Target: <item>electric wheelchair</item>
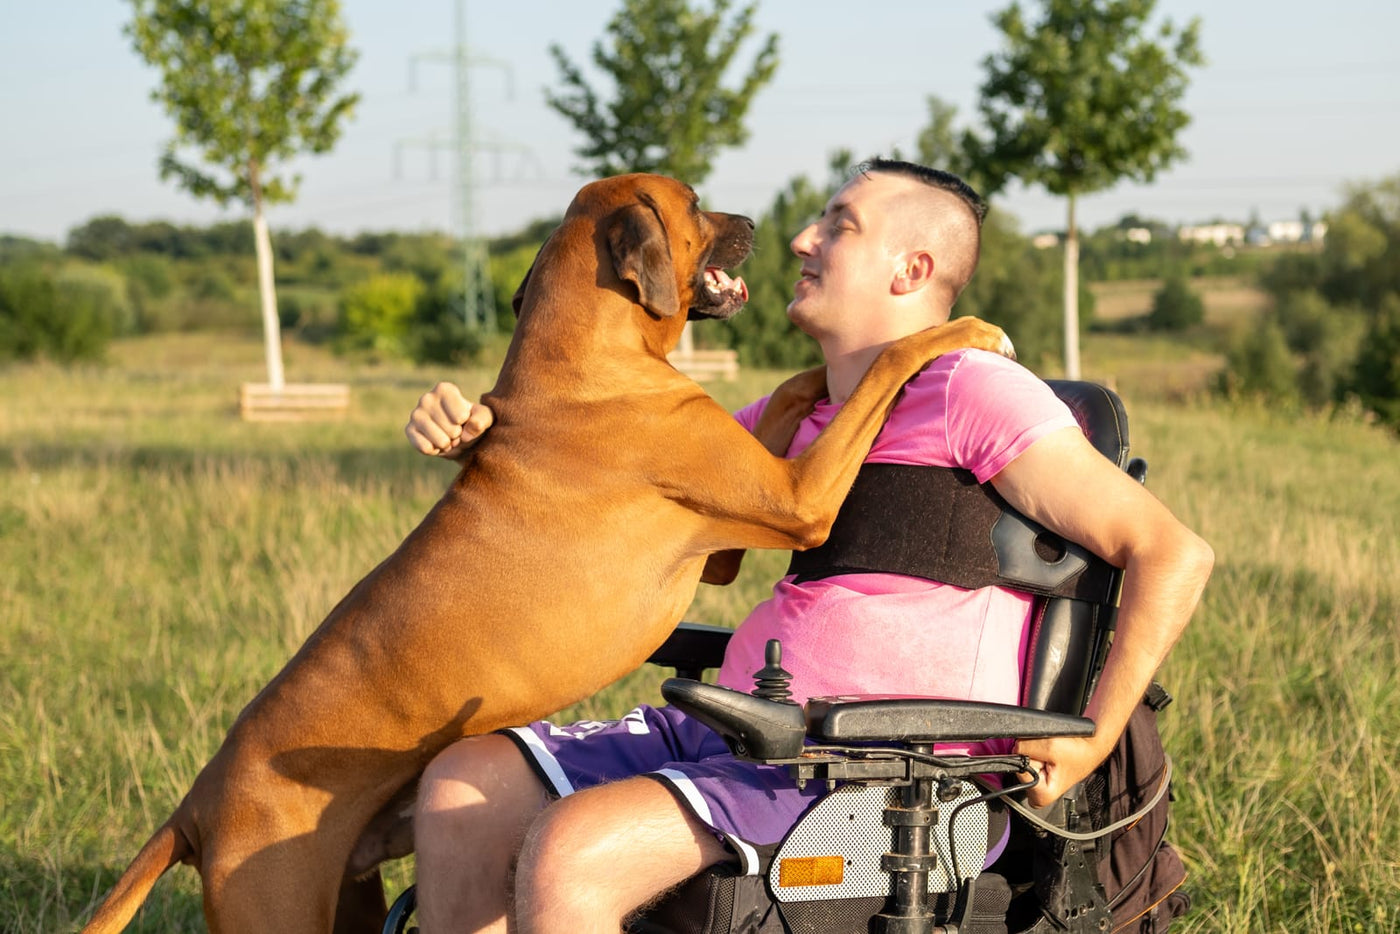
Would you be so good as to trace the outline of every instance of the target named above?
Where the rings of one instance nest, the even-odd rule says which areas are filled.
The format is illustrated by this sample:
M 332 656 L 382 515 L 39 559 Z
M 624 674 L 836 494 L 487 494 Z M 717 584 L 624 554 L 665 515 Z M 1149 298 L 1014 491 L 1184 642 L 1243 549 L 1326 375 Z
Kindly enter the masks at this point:
M 700 873 L 631 922 L 631 934 L 1011 934 L 1160 932 L 1189 907 L 1180 860 L 1165 839 L 1171 764 L 1160 750 L 1154 715 L 1171 699 L 1154 684 L 1109 762 L 1047 809 L 1032 812 L 1019 797 L 1036 779 L 1021 755 L 944 755 L 937 744 L 1089 735 L 1094 723 L 1081 716 L 1111 642 L 1121 581 L 1120 571 L 1013 512 L 986 487 L 934 505 L 954 512 L 954 519 L 992 526 L 987 557 L 1001 582 L 1037 594 L 1020 706 L 908 697 L 812 698 L 803 708 L 789 702 L 779 645 L 774 642 L 749 694 L 701 682 L 703 671 L 719 667 L 730 630 L 683 623 L 649 661 L 677 671 L 661 688 L 664 698 L 716 730 L 738 756 L 785 766 L 796 783 L 823 782 L 831 790 L 780 842 L 764 874 L 743 876 L 736 865 L 720 864 Z M 1146 462 L 1129 459 L 1126 415 L 1117 394 L 1094 383 L 1051 380 L 1049 385 L 1069 405 L 1094 447 L 1140 482 L 1145 480 Z M 841 552 L 795 554 L 792 572 L 824 562 L 857 572 L 869 551 Z M 408 932 L 415 891 L 409 887 L 392 906 L 384 934 Z M 847 516 L 867 505 L 859 479 L 833 530 L 833 541 Z M 918 538 L 918 522 L 880 532 L 897 541 Z

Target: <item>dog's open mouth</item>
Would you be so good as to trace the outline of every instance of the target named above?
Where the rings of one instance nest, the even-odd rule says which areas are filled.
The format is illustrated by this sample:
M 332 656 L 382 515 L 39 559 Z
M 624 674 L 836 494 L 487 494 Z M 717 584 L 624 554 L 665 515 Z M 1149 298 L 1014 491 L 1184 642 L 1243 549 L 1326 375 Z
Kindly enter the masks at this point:
M 694 306 L 691 310 L 691 317 L 700 317 L 724 319 L 731 317 L 741 309 L 748 300 L 749 294 L 746 284 L 741 277 L 731 277 L 721 268 L 714 266 L 707 266 L 703 273 L 703 289 L 697 291 Z

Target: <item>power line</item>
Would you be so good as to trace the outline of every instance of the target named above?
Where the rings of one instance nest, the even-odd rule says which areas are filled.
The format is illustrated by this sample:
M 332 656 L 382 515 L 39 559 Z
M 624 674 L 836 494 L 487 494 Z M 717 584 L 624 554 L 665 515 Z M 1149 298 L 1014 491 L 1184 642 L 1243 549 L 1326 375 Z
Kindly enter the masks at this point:
M 416 55 L 410 61 L 410 90 L 416 83 L 416 63 L 421 59 L 448 61 L 455 71 L 455 121 L 451 143 L 434 135 L 424 139 L 399 141 L 395 151 L 396 176 L 401 170 L 401 148 L 406 145 L 422 145 L 430 149 L 449 148 L 455 152 L 456 219 L 461 241 L 461 262 L 463 273 L 463 318 L 469 328 L 482 327 L 489 331 L 495 329 L 495 309 L 489 281 L 485 240 L 478 235 L 475 207 L 475 180 L 474 157 L 478 151 L 517 152 L 529 159 L 529 149 L 505 142 L 483 142 L 477 139 L 470 93 L 470 71 L 474 65 L 489 65 L 501 68 L 506 76 L 508 98 L 513 97 L 513 73 L 506 62 L 471 54 L 467 44 L 465 0 L 455 0 L 455 45 L 447 52 Z M 436 161 L 434 157 L 431 170 L 436 178 Z

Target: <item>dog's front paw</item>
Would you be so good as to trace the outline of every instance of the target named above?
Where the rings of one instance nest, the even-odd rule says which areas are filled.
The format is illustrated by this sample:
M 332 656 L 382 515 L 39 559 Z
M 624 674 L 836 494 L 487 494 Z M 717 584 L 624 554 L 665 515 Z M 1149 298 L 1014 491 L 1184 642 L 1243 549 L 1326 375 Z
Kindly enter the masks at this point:
M 1013 343 L 1001 328 L 977 318 L 969 316 L 955 319 L 936 329 L 944 338 L 957 342 L 955 346 L 970 347 L 996 353 L 1010 359 L 1017 359 Z
M 1009 337 L 1003 332 L 1001 336 L 1001 341 L 999 347 L 994 351 L 1011 360 L 1017 360 L 1017 355 L 1013 343 Z

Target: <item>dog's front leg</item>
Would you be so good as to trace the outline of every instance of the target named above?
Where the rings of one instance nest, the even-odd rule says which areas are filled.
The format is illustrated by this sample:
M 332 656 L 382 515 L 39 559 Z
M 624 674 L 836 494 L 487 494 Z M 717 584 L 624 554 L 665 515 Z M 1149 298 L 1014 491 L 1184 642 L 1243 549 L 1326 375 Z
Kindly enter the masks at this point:
M 825 541 L 840 506 L 905 383 L 937 357 L 953 350 L 970 347 L 1011 355 L 1011 344 L 1001 329 L 974 318 L 964 318 L 914 334 L 893 343 L 880 354 L 835 417 L 801 455 L 790 460 L 780 460 L 751 438 L 736 442 L 733 429 L 714 428 L 705 442 L 706 464 L 697 466 L 693 477 L 711 477 L 710 483 L 693 483 L 688 495 L 702 497 L 694 509 L 710 517 L 715 550 L 749 547 L 806 549 Z
M 817 403 L 828 394 L 825 366 L 798 373 L 781 384 L 770 396 L 753 430 L 753 435 L 772 456 L 785 458 L 801 422 L 812 413 Z M 723 585 L 731 583 L 737 576 L 745 553 L 745 549 L 727 549 L 711 555 L 707 560 L 702 576 L 702 582 Z

